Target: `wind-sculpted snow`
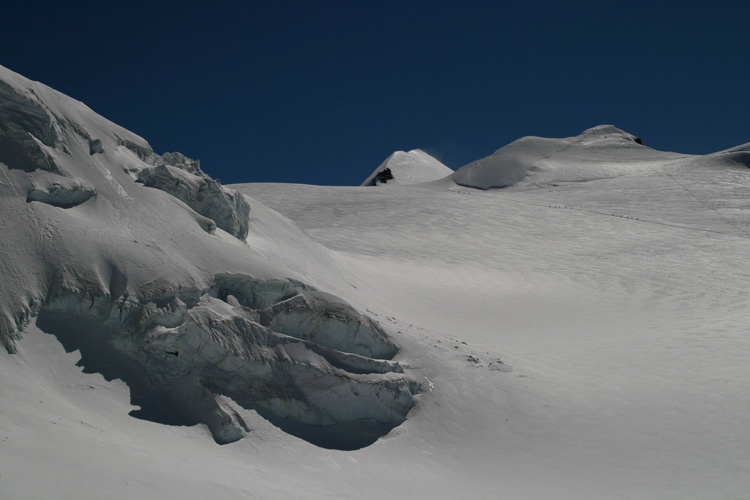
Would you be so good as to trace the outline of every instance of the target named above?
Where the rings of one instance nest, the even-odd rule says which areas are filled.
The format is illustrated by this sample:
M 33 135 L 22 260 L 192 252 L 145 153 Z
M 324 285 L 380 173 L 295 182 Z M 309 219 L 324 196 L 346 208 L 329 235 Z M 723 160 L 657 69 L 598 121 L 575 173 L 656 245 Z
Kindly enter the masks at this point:
M 99 296 L 64 292 L 48 301 L 39 311 L 40 327 L 59 336 L 71 349 L 81 349 L 83 366 L 91 362 L 98 371 L 102 353 L 116 362 L 104 374 L 126 380 L 131 387 L 133 402 L 143 407 L 136 414 L 158 421 L 165 421 L 163 405 L 168 405 L 174 423 L 206 423 L 218 443 L 231 443 L 251 431 L 237 414 L 224 406 L 218 395 L 227 396 L 240 406 L 259 410 L 283 428 L 285 423 L 309 426 L 307 437 L 314 441 L 314 427 L 373 421 L 386 431 L 405 420 L 419 386 L 404 374 L 399 363 L 375 358 L 380 354 L 392 355 L 397 350 L 373 320 L 363 318 L 345 302 L 295 282 L 256 280 L 248 276 L 221 276 L 207 290 L 179 289 L 161 296 L 138 299 L 124 292 L 127 285 L 124 276 L 113 276 L 111 294 Z M 316 325 L 307 339 L 289 333 L 283 308 L 275 307 L 298 297 L 313 297 L 316 307 L 304 307 L 297 317 L 299 323 Z M 253 286 L 270 294 L 275 289 L 278 302 L 261 311 L 241 304 L 259 304 L 253 296 L 225 294 L 235 283 L 234 291 Z M 357 335 L 357 344 L 337 322 L 354 324 L 356 330 L 368 328 L 374 333 Z M 352 432 L 348 439 L 351 447 L 359 447 L 375 440 Z M 332 325 L 332 311 L 339 313 Z M 376 353 L 366 357 L 362 352 Z
M 487 157 L 473 162 L 457 170 L 450 178 L 458 185 L 481 189 L 504 188 L 524 182 L 530 184 L 547 184 L 555 182 L 578 182 L 612 177 L 648 167 L 651 162 L 682 158 L 686 155 L 656 151 L 642 145 L 641 139 L 610 125 L 601 125 L 586 130 L 578 136 L 560 139 L 536 137 L 524 137 L 509 144 Z

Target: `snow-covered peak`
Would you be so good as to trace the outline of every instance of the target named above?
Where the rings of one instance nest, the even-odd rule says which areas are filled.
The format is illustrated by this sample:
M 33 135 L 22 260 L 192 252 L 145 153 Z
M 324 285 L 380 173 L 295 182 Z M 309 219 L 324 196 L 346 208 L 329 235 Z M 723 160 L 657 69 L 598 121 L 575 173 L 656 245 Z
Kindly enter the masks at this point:
M 576 136 L 565 138 L 546 138 L 530 136 L 516 140 L 487 157 L 473 162 L 457 170 L 450 179 L 460 185 L 482 189 L 501 188 L 523 183 L 532 184 L 543 184 L 555 182 L 577 182 L 610 177 L 630 172 L 635 169 L 648 168 L 651 162 L 686 156 L 673 153 L 657 151 L 642 145 L 641 139 L 612 125 L 600 125 L 588 129 Z
M 432 156 L 419 149 L 408 151 L 397 151 L 392 154 L 363 182 L 361 186 L 371 186 L 387 184 L 399 184 L 403 185 L 424 183 L 440 179 L 452 174 L 454 171 Z

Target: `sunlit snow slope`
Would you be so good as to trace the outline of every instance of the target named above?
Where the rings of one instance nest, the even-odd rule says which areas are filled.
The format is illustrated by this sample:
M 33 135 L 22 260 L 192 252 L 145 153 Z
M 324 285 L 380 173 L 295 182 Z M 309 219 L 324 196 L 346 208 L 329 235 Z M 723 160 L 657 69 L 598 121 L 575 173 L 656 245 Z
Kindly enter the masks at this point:
M 349 257 L 379 289 L 370 303 L 412 334 L 422 346 L 421 361 L 434 385 L 430 397 L 383 456 L 421 457 L 409 470 L 421 489 L 398 485 L 413 496 L 444 498 L 745 498 L 750 492 L 750 439 L 745 422 L 750 406 L 750 337 L 746 334 L 750 315 L 750 274 L 741 257 L 750 249 L 750 169 L 750 144 L 703 157 L 653 151 L 612 127 L 598 127 L 572 139 L 522 139 L 503 149 L 510 163 L 487 161 L 472 182 L 483 189 L 499 184 L 505 169 L 521 165 L 525 172 L 505 189 L 479 190 L 447 181 L 425 186 L 404 186 L 380 191 L 355 188 L 251 184 L 234 187 L 260 198 L 295 221 L 319 242 Z M 555 146 L 540 155 L 543 141 Z
M 702 157 L 659 152 L 637 143 L 634 136 L 605 125 L 568 139 L 524 138 L 440 181 L 385 189 L 269 184 L 219 186 L 182 155 L 152 155 L 145 141 L 104 120 L 77 102 L 3 69 L 0 77 L 11 89 L 0 98 L 0 174 L 2 304 L 10 353 L 0 353 L 0 498 L 277 498 L 740 499 L 750 495 L 750 439 L 746 422 L 750 407 L 749 272 L 742 262 L 750 249 L 748 145 Z M 234 193 L 243 193 L 249 208 L 246 240 L 241 242 L 243 206 Z M 150 374 L 146 384 L 132 373 L 135 367 Z M 353 323 L 364 337 L 347 335 Z

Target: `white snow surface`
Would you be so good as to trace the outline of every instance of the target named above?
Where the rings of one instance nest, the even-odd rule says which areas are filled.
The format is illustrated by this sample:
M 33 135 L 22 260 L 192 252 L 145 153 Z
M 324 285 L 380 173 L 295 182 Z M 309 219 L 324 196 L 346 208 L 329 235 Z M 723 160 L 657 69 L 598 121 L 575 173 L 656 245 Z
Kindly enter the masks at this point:
M 406 498 L 609 499 L 738 499 L 750 496 L 749 374 L 750 272 L 743 264 L 750 247 L 750 144 L 702 157 L 657 152 L 636 144 L 621 133 L 586 134 L 574 139 L 522 139 L 508 146 L 525 175 L 507 183 L 491 161 L 487 173 L 466 174 L 436 183 L 379 189 L 275 184 L 232 185 L 249 198 L 251 222 L 246 244 L 219 230 L 207 233 L 185 204 L 163 192 L 137 184 L 121 165 L 144 166 L 115 136 L 146 148 L 143 140 L 96 115 L 80 103 L 0 68 L 0 79 L 43 102 L 56 115 L 82 125 L 93 139 L 101 140 L 103 153 L 89 154 L 89 145 L 64 133 L 72 158 L 47 148 L 75 186 L 92 187 L 98 194 L 68 209 L 25 198 L 33 183 L 51 176 L 0 167 L 1 307 L 13 319 L 24 306 L 32 316 L 12 354 L 0 352 L 0 499 Z M 293 278 L 335 294 L 382 323 L 402 350 L 395 359 L 424 383 L 408 419 L 372 445 L 352 452 L 323 449 L 288 434 L 225 396 L 217 396 L 220 404 L 237 412 L 250 429 L 242 440 L 219 446 L 204 425 L 169 426 L 131 417 L 130 390 L 123 382 L 81 371 L 78 351 L 65 352 L 58 339 L 35 326 L 31 304 L 44 298 L 48 268 L 60 268 L 71 286 L 102 280 L 102 288 L 112 288 L 112 274 L 127 274 L 126 289 L 135 294 L 152 281 L 204 287 L 217 272 L 253 274 L 256 278 Z
M 524 137 L 509 144 L 489 156 L 466 165 L 454 173 L 451 180 L 460 185 L 481 189 L 502 188 L 521 183 L 547 184 L 557 182 L 576 182 L 613 177 L 649 167 L 655 161 L 665 161 L 682 158 L 686 155 L 657 151 L 639 144 L 640 139 L 611 125 L 601 125 L 586 130 L 577 136 L 561 139 L 534 137 Z
M 397 151 L 393 153 L 380 165 L 374 171 L 362 184 L 362 186 L 383 185 L 404 185 L 424 183 L 441 179 L 453 174 L 454 171 L 432 156 L 419 149 L 407 151 Z M 376 175 L 388 168 L 394 178 L 383 182 L 376 179 Z

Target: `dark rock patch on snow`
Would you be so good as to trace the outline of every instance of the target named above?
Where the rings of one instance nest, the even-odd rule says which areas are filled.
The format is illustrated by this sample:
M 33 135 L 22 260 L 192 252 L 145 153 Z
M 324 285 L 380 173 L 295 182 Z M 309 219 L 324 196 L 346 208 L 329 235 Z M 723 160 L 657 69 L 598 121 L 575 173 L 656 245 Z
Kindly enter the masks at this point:
M 389 168 L 385 168 L 377 173 L 370 182 L 370 186 L 375 186 L 379 184 L 386 184 L 389 180 L 393 180 L 394 176 Z
M 96 154 L 100 154 L 104 152 L 101 140 L 99 139 L 90 139 L 88 140 L 89 146 L 89 154 L 92 155 Z

